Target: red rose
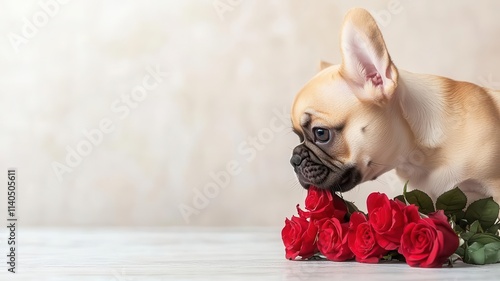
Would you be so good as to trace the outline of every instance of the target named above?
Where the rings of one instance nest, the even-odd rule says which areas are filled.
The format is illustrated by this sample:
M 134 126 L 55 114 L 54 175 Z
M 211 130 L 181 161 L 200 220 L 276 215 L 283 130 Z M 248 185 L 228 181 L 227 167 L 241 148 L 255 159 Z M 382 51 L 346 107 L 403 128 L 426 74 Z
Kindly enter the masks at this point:
M 423 218 L 416 222 L 411 222 L 405 227 L 403 235 L 401 239 L 401 245 L 398 251 L 406 258 L 406 262 L 411 266 L 430 267 L 441 267 L 451 255 L 455 252 L 459 245 L 459 239 L 457 235 L 453 230 L 447 220 L 447 218 L 441 209 L 437 213 L 430 214 L 428 218 Z
M 344 218 L 347 213 L 347 208 L 344 202 L 341 198 L 336 195 L 332 195 L 330 191 L 320 189 L 314 186 L 309 186 L 308 193 L 305 202 L 305 207 L 306 211 L 301 210 L 297 204 L 297 210 L 300 216 L 305 218 L 309 218 L 312 220 L 317 220 L 321 219 L 334 217 L 343 222 L 346 220 Z
M 319 228 L 318 240 L 317 242 L 318 250 L 328 259 L 334 261 L 345 261 L 354 258 L 354 254 L 352 252 L 349 248 L 347 241 L 347 236 L 349 225 L 348 223 L 341 223 L 337 218 L 333 218 L 329 219 L 325 219 L 318 222 Z
M 405 215 L 405 217 L 406 225 L 412 222 L 417 222 L 421 219 L 420 214 L 418 210 L 418 207 L 413 204 L 405 206 L 405 207 L 403 211 Z
M 351 215 L 350 219 L 350 223 L 348 235 L 348 243 L 349 247 L 356 257 L 357 262 L 373 263 L 377 263 L 383 255 L 389 252 L 383 248 L 377 243 L 374 232 L 371 225 L 367 220 L 364 214 L 356 212 Z
M 386 250 L 393 250 L 398 249 L 405 225 L 405 215 L 403 211 L 405 205 L 398 201 L 398 202 L 391 200 L 384 194 L 374 192 L 369 195 L 367 199 L 367 206 L 369 222 L 375 233 L 375 237 L 379 245 Z
M 312 222 L 308 222 L 305 218 L 293 216 L 290 220 L 286 218 L 284 227 L 282 230 L 282 239 L 285 246 L 286 256 L 287 259 L 294 259 L 299 255 L 302 259 L 306 259 L 312 256 L 317 252 L 316 241 L 317 234 L 318 230 L 316 225 Z

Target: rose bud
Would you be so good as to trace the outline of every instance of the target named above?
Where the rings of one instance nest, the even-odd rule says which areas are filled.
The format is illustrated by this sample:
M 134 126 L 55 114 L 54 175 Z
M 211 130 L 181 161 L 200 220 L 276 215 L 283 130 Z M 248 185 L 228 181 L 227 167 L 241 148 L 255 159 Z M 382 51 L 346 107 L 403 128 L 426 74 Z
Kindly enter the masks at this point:
M 286 219 L 284 228 L 282 230 L 282 238 L 285 248 L 286 254 L 286 258 L 291 260 L 295 259 L 299 256 L 303 259 L 307 259 L 314 255 L 317 251 L 316 243 L 316 239 L 318 230 L 316 225 L 314 223 L 307 221 L 305 218 L 293 216 L 291 219 Z
M 331 218 L 318 221 L 319 229 L 318 239 L 317 243 L 318 249 L 327 259 L 334 261 L 344 261 L 349 260 L 354 258 L 354 255 L 350 249 L 348 243 L 347 244 L 348 239 L 347 232 L 348 234 L 349 223 L 341 223 L 337 218 Z
M 356 212 L 351 215 L 348 236 L 348 243 L 349 247 L 356 257 L 356 261 L 360 262 L 371 263 L 377 263 L 383 255 L 389 252 L 383 248 L 377 243 L 374 232 L 370 224 L 367 220 L 364 214 Z
M 305 218 L 309 218 L 313 220 L 317 220 L 327 218 L 334 217 L 341 221 L 341 222 L 345 222 L 345 216 L 347 213 L 347 208 L 344 200 L 336 195 L 332 195 L 330 191 L 320 189 L 314 186 L 309 186 L 308 193 L 305 202 L 305 207 L 306 211 L 301 210 L 297 204 L 297 210 L 300 216 Z

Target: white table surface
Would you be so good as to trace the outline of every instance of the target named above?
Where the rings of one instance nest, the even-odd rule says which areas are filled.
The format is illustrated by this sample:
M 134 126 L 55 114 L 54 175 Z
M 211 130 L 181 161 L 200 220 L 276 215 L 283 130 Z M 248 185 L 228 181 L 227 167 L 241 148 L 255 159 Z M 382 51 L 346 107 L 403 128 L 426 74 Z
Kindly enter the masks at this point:
M 284 258 L 284 249 L 281 243 L 280 229 L 247 229 L 207 228 L 123 229 L 20 229 L 18 233 L 18 274 L 7 273 L 5 261 L 1 263 L 0 280 L 98 280 L 121 281 L 144 280 L 370 280 L 500 280 L 500 264 L 485 266 L 475 266 L 460 264 L 453 268 L 431 269 L 412 268 L 402 263 L 388 263 L 375 265 L 352 262 L 339 263 L 326 261 L 309 261 L 305 262 L 289 261 Z M 6 242 L 4 232 L 0 242 L 1 256 L 6 257 Z

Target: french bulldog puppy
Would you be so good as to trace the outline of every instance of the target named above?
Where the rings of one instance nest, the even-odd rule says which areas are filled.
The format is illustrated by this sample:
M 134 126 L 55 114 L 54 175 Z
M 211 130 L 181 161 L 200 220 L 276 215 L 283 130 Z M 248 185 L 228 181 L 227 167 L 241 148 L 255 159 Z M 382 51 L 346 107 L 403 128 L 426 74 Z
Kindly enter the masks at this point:
M 500 205 L 500 92 L 478 86 L 474 84 L 426 74 L 416 74 L 399 69 L 393 64 L 380 31 L 373 17 L 365 9 L 355 8 L 346 14 L 341 33 L 341 43 L 342 63 L 338 65 L 327 65 L 302 88 L 295 98 L 291 113 L 293 128 L 302 141 L 294 150 L 290 161 L 301 184 L 306 188 L 311 184 L 323 189 L 345 192 L 366 181 L 373 180 L 394 168 L 402 181 L 409 181 L 409 187 L 421 189 L 435 198 L 444 192 L 458 185 L 471 201 L 490 196 Z

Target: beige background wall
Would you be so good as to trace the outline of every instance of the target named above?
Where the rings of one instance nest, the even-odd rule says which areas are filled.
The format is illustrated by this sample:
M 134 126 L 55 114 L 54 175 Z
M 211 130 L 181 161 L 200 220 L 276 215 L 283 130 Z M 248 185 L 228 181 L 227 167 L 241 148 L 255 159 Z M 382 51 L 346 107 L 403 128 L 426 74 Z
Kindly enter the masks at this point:
M 20 191 L 19 208 L 22 225 L 101 226 L 162 226 L 187 224 L 178 208 L 197 212 L 188 217 L 190 225 L 245 226 L 280 226 L 285 216 L 293 215 L 295 204 L 302 201 L 305 193 L 297 184 L 288 160 L 292 149 L 299 140 L 291 132 L 287 112 L 294 95 L 315 72 L 319 59 L 339 63 L 339 29 L 344 14 L 352 6 L 363 6 L 377 14 L 392 57 L 399 67 L 416 72 L 434 73 L 500 88 L 500 38 L 499 1 L 240 1 L 170 1 L 74 0 L 64 4 L 48 0 L 32 1 L 0 1 L 0 116 L 2 132 L 0 136 L 0 173 L 5 173 L 8 167 L 18 167 Z M 380 190 L 395 195 L 403 186 L 387 175 L 374 182 L 364 184 L 344 196 L 362 205 L 369 191 Z M 68 153 L 78 149 L 88 155 L 66 159 Z M 5 209 L 5 192 L 0 191 L 0 211 Z M 151 76 L 151 70 L 168 72 L 168 76 Z M 53 4 L 44 9 L 38 2 Z M 92 145 L 84 132 L 91 135 Z

